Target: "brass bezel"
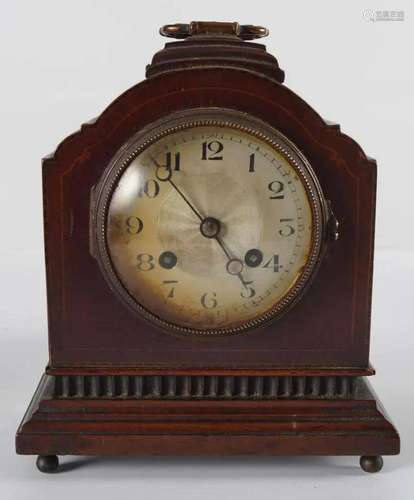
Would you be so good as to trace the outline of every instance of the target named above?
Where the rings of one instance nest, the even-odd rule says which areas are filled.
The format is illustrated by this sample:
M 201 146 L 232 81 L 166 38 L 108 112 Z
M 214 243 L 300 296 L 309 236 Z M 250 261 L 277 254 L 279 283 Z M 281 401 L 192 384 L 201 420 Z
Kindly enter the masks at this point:
M 91 213 L 91 233 L 93 252 L 110 287 L 117 297 L 132 311 L 157 326 L 170 333 L 200 336 L 217 336 L 239 334 L 262 326 L 280 317 L 298 301 L 313 278 L 322 258 L 327 220 L 326 204 L 321 188 L 310 164 L 296 146 L 280 132 L 264 122 L 248 114 L 229 109 L 219 108 L 193 108 L 169 115 L 147 126 L 134 135 L 117 153 L 108 165 L 99 182 L 93 190 L 93 201 Z M 156 315 L 137 302 L 127 290 L 118 276 L 111 261 L 106 239 L 107 214 L 111 198 L 118 181 L 131 162 L 149 146 L 166 135 L 197 126 L 214 126 L 232 128 L 242 131 L 262 140 L 275 149 L 287 159 L 299 176 L 305 188 L 312 211 L 312 223 L 313 227 L 311 249 L 308 260 L 296 282 L 276 304 L 263 314 L 236 327 L 209 329 L 190 328 L 170 322 Z

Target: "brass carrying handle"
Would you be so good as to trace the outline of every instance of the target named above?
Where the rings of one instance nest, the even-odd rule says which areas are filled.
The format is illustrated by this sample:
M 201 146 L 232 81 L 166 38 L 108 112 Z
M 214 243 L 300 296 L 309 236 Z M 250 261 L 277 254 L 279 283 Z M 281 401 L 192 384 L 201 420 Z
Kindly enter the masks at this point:
M 232 35 L 244 40 L 251 40 L 267 36 L 269 33 L 268 29 L 264 27 L 251 25 L 241 25 L 236 22 L 208 22 L 194 21 L 188 24 L 171 24 L 162 26 L 159 31 L 162 36 L 164 36 L 179 39 L 183 39 L 195 35 Z

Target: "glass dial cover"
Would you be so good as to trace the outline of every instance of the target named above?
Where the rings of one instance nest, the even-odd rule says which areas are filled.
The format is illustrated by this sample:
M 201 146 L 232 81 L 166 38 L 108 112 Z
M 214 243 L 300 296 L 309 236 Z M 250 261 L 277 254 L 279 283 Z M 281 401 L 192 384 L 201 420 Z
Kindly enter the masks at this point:
M 309 163 L 294 145 L 278 131 L 253 118 L 237 112 L 222 110 L 193 110 L 169 117 L 137 134 L 113 159 L 96 190 L 95 221 L 97 255 L 104 273 L 114 291 L 131 309 L 167 330 L 185 334 L 218 335 L 239 333 L 256 327 L 278 317 L 299 299 L 315 271 L 320 258 L 324 225 L 324 203 L 320 187 Z

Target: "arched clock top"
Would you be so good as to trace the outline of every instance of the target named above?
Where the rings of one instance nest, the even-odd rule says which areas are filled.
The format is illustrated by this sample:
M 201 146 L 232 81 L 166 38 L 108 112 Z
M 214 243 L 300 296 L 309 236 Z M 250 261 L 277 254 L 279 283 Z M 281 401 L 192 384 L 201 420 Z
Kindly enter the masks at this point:
M 100 116 L 82 125 L 80 129 L 64 139 L 53 153 L 44 159 L 43 163 L 47 173 L 48 168 L 59 168 L 59 162 L 64 164 L 63 169 L 73 162 L 80 166 L 85 164 L 85 160 L 91 157 L 96 146 L 104 140 L 109 143 L 113 140 L 119 148 L 125 140 L 139 129 L 169 113 L 194 107 L 207 106 L 232 108 L 251 113 L 267 122 L 295 141 L 300 141 L 303 135 L 309 142 L 314 141 L 316 148 L 329 150 L 332 158 L 345 161 L 345 167 L 352 170 L 362 166 L 375 166 L 375 160 L 366 156 L 360 145 L 349 136 L 341 132 L 339 125 L 324 120 L 312 107 L 286 86 L 282 85 L 262 74 L 237 68 L 222 68 L 218 79 L 215 67 L 176 71 L 148 79 L 130 88 L 111 103 Z M 306 155 L 307 145 L 304 141 L 301 147 Z M 58 160 L 64 157 L 64 162 Z
M 114 133 L 124 119 L 131 118 L 128 132 L 132 135 L 151 120 L 156 120 L 164 114 L 185 108 L 198 107 L 202 105 L 221 106 L 239 109 L 249 93 L 257 97 L 257 107 L 261 101 L 288 112 L 281 121 L 272 120 L 271 116 L 267 117 L 268 122 L 288 135 L 288 121 L 294 120 L 307 129 L 307 134 L 320 141 L 322 147 L 331 148 L 331 157 L 346 166 L 341 160 L 340 149 L 356 153 L 349 168 L 359 164 L 374 165 L 372 159 L 368 159 L 359 144 L 349 136 L 341 132 L 339 125 L 326 121 L 306 102 L 284 85 L 284 72 L 280 69 L 277 59 L 266 51 L 266 46 L 245 40 L 267 36 L 268 32 L 264 27 L 231 23 L 210 23 L 195 22 L 188 24 L 165 25 L 160 31 L 164 36 L 186 40 L 167 43 L 165 47 L 155 55 L 146 70 L 147 80 L 132 87 L 113 101 L 100 116 L 82 125 L 81 129 L 64 139 L 53 154 L 44 161 L 45 167 L 61 155 L 61 150 L 66 149 L 69 158 L 74 154 L 76 164 L 82 164 L 94 144 Z M 209 97 L 202 104 L 193 102 L 191 97 L 195 93 L 207 92 Z M 153 117 L 141 115 L 140 110 L 149 106 L 153 108 Z M 170 99 L 176 103 L 171 109 L 164 111 L 163 100 Z M 239 93 L 227 101 L 219 94 L 231 91 Z M 252 99 L 251 105 L 245 107 L 247 112 L 259 113 Z M 82 148 L 88 152 L 81 153 Z

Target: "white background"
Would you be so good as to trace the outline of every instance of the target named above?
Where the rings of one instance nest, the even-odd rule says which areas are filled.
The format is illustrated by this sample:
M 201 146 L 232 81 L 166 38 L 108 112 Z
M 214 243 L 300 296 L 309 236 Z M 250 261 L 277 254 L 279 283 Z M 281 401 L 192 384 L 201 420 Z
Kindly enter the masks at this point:
M 412 312 L 414 265 L 413 185 L 414 81 L 413 61 L 414 29 L 410 2 L 401 0 L 354 2 L 297 2 L 214 0 L 205 1 L 60 0 L 0 0 L 0 136 L 1 140 L 0 253 L 0 499 L 65 498 L 70 495 L 97 498 L 130 497 L 151 499 L 308 498 L 413 499 L 414 450 L 413 371 L 412 366 L 414 322 Z M 63 474 L 48 476 L 36 472 L 33 457 L 14 456 L 14 434 L 47 360 L 46 319 L 40 159 L 85 121 L 99 114 L 119 94 L 143 78 L 145 66 L 165 42 L 157 33 L 159 25 L 193 20 L 222 20 L 267 25 L 272 35 L 264 42 L 286 72 L 286 84 L 310 103 L 324 117 L 341 124 L 342 130 L 356 138 L 367 154 L 376 158 L 379 166 L 377 224 L 371 359 L 379 373 L 372 382 L 402 434 L 402 455 L 385 458 L 384 470 L 375 476 L 360 473 L 356 457 L 335 458 L 211 459 L 92 459 L 82 468 L 69 457 L 62 461 L 68 465 Z M 365 10 L 404 10 L 404 22 L 369 22 L 362 16 Z

